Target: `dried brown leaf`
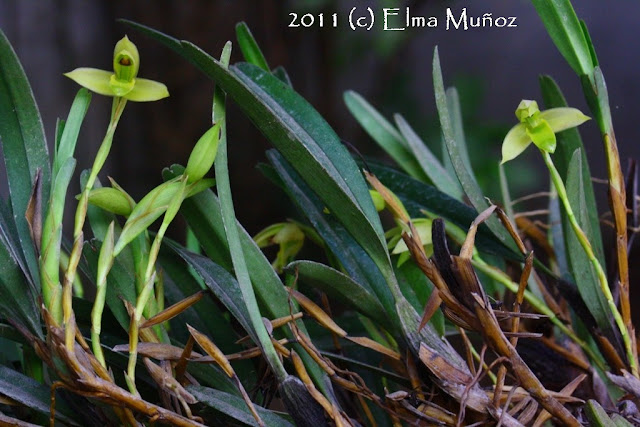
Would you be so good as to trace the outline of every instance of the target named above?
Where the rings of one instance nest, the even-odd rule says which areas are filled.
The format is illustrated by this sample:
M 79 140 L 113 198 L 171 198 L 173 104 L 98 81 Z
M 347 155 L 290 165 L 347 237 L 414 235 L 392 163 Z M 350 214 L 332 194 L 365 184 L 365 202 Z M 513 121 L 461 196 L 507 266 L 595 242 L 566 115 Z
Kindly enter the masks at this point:
M 396 360 L 401 360 L 401 355 L 393 350 L 367 337 L 356 337 L 346 336 L 345 338 L 359 345 L 370 349 Z
M 154 363 L 148 358 L 144 356 L 143 360 L 146 367 L 154 381 L 160 386 L 162 390 L 166 391 L 190 404 L 194 404 L 197 403 L 197 399 L 191 394 L 171 375 L 159 366 Z
M 179 347 L 167 344 L 159 343 L 142 342 L 138 344 L 138 353 L 146 357 L 150 357 L 157 360 L 168 360 L 172 361 L 179 360 L 183 354 L 183 349 Z M 121 344 L 113 347 L 113 352 L 129 352 L 129 344 Z M 202 355 L 193 351 L 189 359 L 194 359 L 202 357 Z
M 207 291 L 202 290 L 174 304 L 155 315 L 141 324 L 140 329 L 148 328 L 169 320 L 177 316 L 190 307 L 202 299 L 206 292 Z
M 335 323 L 327 313 L 320 307 L 303 294 L 291 288 L 286 288 L 293 297 L 307 313 L 327 329 L 341 337 L 345 337 L 348 333 Z

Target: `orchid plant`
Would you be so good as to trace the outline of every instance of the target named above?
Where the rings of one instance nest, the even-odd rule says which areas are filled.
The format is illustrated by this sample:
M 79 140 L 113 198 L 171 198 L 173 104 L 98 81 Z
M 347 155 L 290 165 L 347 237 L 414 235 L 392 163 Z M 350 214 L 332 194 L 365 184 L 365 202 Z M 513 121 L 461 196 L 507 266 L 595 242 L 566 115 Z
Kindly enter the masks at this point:
M 615 234 L 615 265 L 605 266 L 589 166 L 576 128 L 590 118 L 567 103 L 551 77 L 541 78 L 543 111 L 534 100 L 523 100 L 515 111 L 518 122 L 504 137 L 499 173 L 500 200 L 489 200 L 473 172 L 474 164 L 466 151 L 464 121 L 456 88 L 445 89 L 437 47 L 433 59 L 433 82 L 444 151 L 439 157 L 399 113 L 391 123 L 355 91 L 344 94 L 347 107 L 369 136 L 395 160 L 395 167 L 354 156 L 319 113 L 294 90 L 284 68 L 271 69 L 246 24 L 237 24 L 237 44 L 247 63 L 230 64 L 232 43 L 226 43 L 218 59 L 195 46 L 134 22 L 124 23 L 178 53 L 214 81 L 211 122 L 191 150 L 186 166 L 173 165 L 162 171 L 163 182 L 137 201 L 113 177 L 105 187 L 99 179 L 127 102 L 157 101 L 169 97 L 165 84 L 138 77 L 141 53 L 127 35 L 116 43 L 111 71 L 80 67 L 65 75 L 81 85 L 66 121 L 59 122 L 51 160 L 28 81 L 7 39 L 0 33 L 0 136 L 10 192 L 0 206 L 0 424 L 104 425 L 149 425 L 160 422 L 181 426 L 222 425 L 316 426 L 321 425 L 544 425 L 549 421 L 564 425 L 631 425 L 640 423 L 637 349 L 629 296 L 628 244 L 637 228 L 637 166 L 633 162 L 625 178 L 621 170 L 604 78 L 584 23 L 579 22 L 568 0 L 532 0 L 557 47 L 579 76 L 593 117 L 601 132 L 608 165 L 609 197 Z M 252 237 L 236 218 L 227 153 L 239 149 L 225 121 L 228 95 L 273 145 L 259 169 L 288 196 L 298 212 L 292 220 L 275 223 Z M 76 164 L 74 154 L 79 132 L 93 92 L 113 99 L 109 124 L 91 167 L 81 174 L 72 234 L 63 238 L 66 198 Z M 539 149 L 554 186 L 544 207 L 527 213 L 510 197 L 508 165 L 532 143 Z M 187 236 L 170 240 L 166 234 L 179 215 L 185 220 Z M 262 248 L 278 246 L 273 260 Z M 311 243 L 322 251 L 304 250 Z

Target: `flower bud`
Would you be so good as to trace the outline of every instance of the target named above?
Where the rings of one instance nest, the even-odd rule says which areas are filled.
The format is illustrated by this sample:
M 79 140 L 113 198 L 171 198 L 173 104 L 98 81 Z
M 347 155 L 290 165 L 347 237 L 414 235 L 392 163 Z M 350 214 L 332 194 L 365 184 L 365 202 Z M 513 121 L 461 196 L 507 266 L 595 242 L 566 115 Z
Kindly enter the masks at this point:
M 107 211 L 118 215 L 127 216 L 131 213 L 133 207 L 129 198 L 119 190 L 111 187 L 102 187 L 91 190 L 88 201 L 93 205 L 97 206 Z
M 211 168 L 215 159 L 221 134 L 221 122 L 218 122 L 212 127 L 198 140 L 191 153 L 184 173 L 188 176 L 188 183 L 192 183 L 202 179 Z

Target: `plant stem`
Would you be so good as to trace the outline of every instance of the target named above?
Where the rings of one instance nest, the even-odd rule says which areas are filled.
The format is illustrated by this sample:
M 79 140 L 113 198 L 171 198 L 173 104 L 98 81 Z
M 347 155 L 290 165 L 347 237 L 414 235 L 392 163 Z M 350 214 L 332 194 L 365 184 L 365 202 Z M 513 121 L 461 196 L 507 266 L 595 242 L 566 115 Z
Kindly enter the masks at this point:
M 137 351 L 139 332 L 139 327 L 143 314 L 144 310 L 153 294 L 154 286 L 157 275 L 156 267 L 156 263 L 160 248 L 161 243 L 168 227 L 177 214 L 181 205 L 188 193 L 187 186 L 187 176 L 183 175 L 181 179 L 181 187 L 169 204 L 166 211 L 161 225 L 156 235 L 149 251 L 144 277 L 144 285 L 142 289 L 139 293 L 130 326 L 129 358 L 127 375 L 129 379 L 128 383 L 132 393 L 135 393 L 135 372 L 137 357 Z
M 548 152 L 541 150 L 546 165 L 550 172 L 550 175 L 556 189 L 559 198 L 562 202 L 568 218 L 574 232 L 596 272 L 600 285 L 601 290 L 613 315 L 622 336 L 629 365 L 634 375 L 637 375 L 637 366 L 629 334 L 627 328 L 615 303 L 604 271 L 594 253 L 591 245 L 586 235 L 579 225 L 569 202 L 565 186 Z
M 87 213 L 89 194 L 94 184 L 98 174 L 102 168 L 109 154 L 114 134 L 121 116 L 126 105 L 127 100 L 125 98 L 117 97 L 113 99 L 112 116 L 104 138 L 96 156 L 84 189 L 83 189 L 76 213 L 74 231 L 74 239 L 82 232 Z
M 74 230 L 74 245 L 70 256 L 70 260 L 79 259 L 83 245 L 83 228 L 87 214 L 89 194 L 99 173 L 108 157 L 117 125 L 126 105 L 127 100 L 120 97 L 113 98 L 111 118 L 105 135 L 96 156 L 91 170 L 82 193 L 76 212 Z M 92 346 L 94 353 L 102 365 L 106 367 L 99 340 L 101 325 L 101 318 L 105 300 L 106 290 L 106 277 L 113 263 L 114 256 L 112 254 L 113 242 L 111 242 L 110 253 L 106 254 L 103 264 L 102 271 L 99 271 L 97 282 L 98 290 L 92 313 Z M 71 299 L 72 295 L 71 289 L 76 273 L 78 262 L 71 262 L 66 271 L 63 286 L 63 300 L 62 305 L 64 322 L 67 323 L 71 317 L 72 309 Z M 68 334 L 67 345 L 71 351 L 73 347 L 72 337 Z M 113 222 L 110 227 L 110 233 L 113 234 Z

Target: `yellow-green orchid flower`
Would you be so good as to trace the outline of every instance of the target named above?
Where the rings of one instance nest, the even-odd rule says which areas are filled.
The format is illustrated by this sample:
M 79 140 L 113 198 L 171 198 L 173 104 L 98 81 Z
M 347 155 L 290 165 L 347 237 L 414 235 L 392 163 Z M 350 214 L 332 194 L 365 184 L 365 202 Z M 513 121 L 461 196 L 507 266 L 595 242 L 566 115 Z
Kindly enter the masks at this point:
M 293 222 L 279 223 L 269 226 L 261 231 L 253 238 L 257 245 L 261 248 L 276 244 L 280 247 L 275 260 L 271 263 L 278 273 L 281 273 L 286 265 L 290 263 L 300 251 L 303 246 L 305 238 L 305 234 L 300 226 Z
M 139 54 L 136 46 L 125 36 L 115 45 L 113 59 L 113 72 L 91 68 L 78 68 L 64 75 L 84 87 L 101 95 L 124 98 L 131 101 L 142 102 L 158 100 L 170 96 L 166 86 L 159 82 L 147 79 L 137 78 L 140 62 Z
M 387 239 L 387 245 L 390 250 L 392 255 L 399 255 L 397 263 L 397 267 L 399 267 L 410 259 L 411 255 L 405 242 L 402 238 L 402 233 L 406 231 L 406 227 L 402 226 L 398 226 L 389 230 L 384 234 Z M 427 257 L 431 256 L 433 252 L 432 235 L 432 220 L 427 218 L 418 218 L 411 220 L 419 236 L 425 250 Z
M 579 125 L 591 119 L 576 108 L 553 108 L 540 112 L 536 101 L 522 99 L 515 113 L 520 122 L 507 133 L 502 145 L 502 163 L 509 161 L 521 154 L 532 142 L 541 150 L 552 154 L 556 147 L 556 133 Z

